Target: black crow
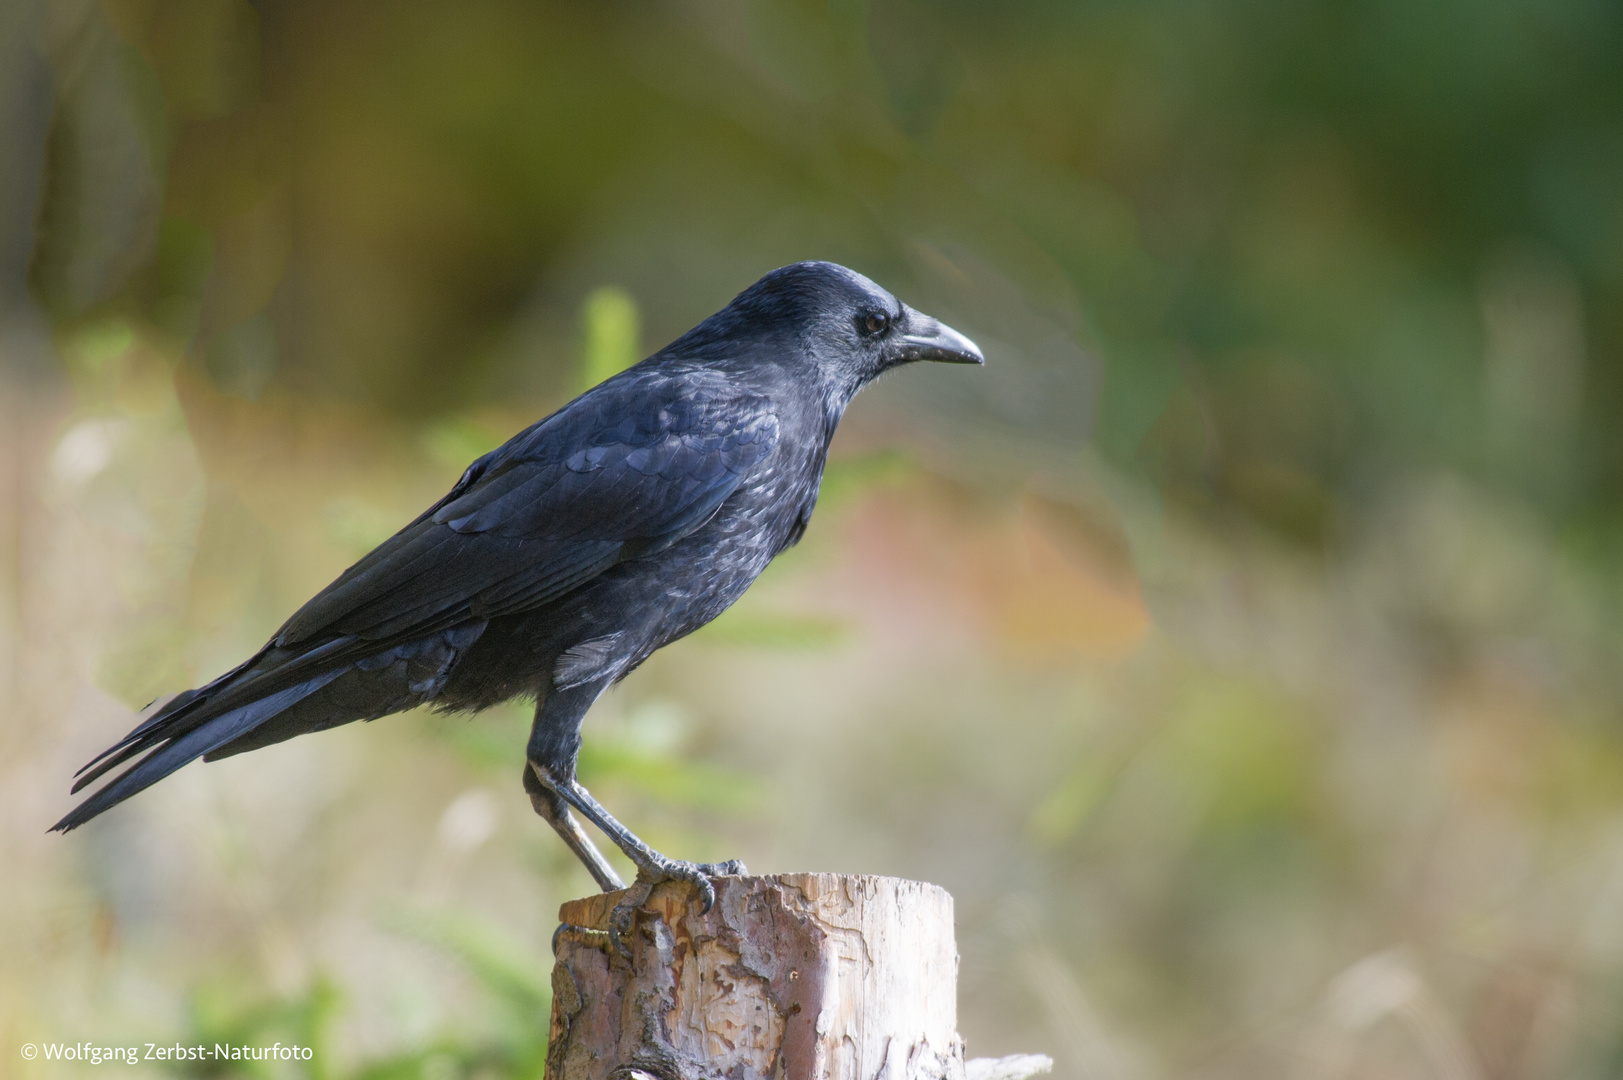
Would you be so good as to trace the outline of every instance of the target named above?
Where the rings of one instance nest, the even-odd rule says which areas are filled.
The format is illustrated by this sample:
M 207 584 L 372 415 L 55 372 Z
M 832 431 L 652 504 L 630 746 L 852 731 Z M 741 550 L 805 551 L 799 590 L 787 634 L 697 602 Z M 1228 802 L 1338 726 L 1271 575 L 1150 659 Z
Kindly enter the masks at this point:
M 255 656 L 206 685 L 174 696 L 81 771 L 74 792 L 122 764 L 138 759 L 53 827 L 71 830 L 200 756 L 212 761 L 310 732 L 427 705 L 446 711 L 482 709 L 520 694 L 538 698 L 523 781 L 532 803 L 607 891 L 624 885 L 569 811 L 572 807 L 610 837 L 637 866 L 640 887 L 675 878 L 693 882 L 711 902 L 710 874 L 743 871 L 738 863 L 701 866 L 666 858 L 621 825 L 575 779 L 581 723 L 595 699 L 659 648 L 703 626 L 736 601 L 776 554 L 800 539 L 811 515 L 835 427 L 857 390 L 880 374 L 909 361 L 984 362 L 975 344 L 846 267 L 807 261 L 772 271 L 718 312 L 657 353 L 597 386 L 472 464 L 448 494 L 300 608 Z

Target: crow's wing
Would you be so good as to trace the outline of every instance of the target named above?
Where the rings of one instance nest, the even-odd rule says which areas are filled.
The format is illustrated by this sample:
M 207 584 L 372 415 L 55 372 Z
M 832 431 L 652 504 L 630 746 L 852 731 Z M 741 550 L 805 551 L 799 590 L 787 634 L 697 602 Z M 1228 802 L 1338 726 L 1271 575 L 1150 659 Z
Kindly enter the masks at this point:
M 768 399 L 741 393 L 711 372 L 633 369 L 589 392 L 474 463 L 444 499 L 366 556 L 295 613 L 259 654 L 206 686 L 177 695 L 82 770 L 75 792 L 127 759 L 163 746 L 174 761 L 140 763 L 151 776 L 127 774 L 58 825 L 71 827 L 194 757 L 209 752 L 250 718 L 255 726 L 275 715 L 280 696 L 319 690 L 335 671 L 442 632 L 542 606 L 623 560 L 667 546 L 703 525 L 776 445 L 779 424 Z M 204 740 L 203 727 L 223 729 Z
M 539 607 L 626 559 L 671 544 L 705 523 L 776 444 L 779 423 L 767 399 L 735 393 L 697 391 L 680 381 L 645 375 L 600 387 L 474 464 L 444 499 L 349 570 L 292 616 L 273 639 L 279 649 L 348 636 L 375 641 L 435 630 L 469 619 L 485 619 Z

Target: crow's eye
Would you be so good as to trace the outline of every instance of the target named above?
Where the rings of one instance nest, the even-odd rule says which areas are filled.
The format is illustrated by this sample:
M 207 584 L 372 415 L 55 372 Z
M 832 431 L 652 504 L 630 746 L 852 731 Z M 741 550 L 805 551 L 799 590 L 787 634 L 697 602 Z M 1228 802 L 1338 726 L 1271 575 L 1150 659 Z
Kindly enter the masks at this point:
M 868 335 L 879 335 L 889 328 L 891 320 L 889 315 L 882 312 L 871 312 L 864 317 L 862 325 Z

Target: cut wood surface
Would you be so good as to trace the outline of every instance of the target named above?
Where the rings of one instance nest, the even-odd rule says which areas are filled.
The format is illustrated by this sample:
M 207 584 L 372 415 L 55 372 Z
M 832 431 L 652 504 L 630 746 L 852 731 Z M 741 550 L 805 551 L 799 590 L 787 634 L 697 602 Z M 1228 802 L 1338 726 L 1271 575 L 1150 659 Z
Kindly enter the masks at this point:
M 637 1073 L 666 1080 L 766 1080 L 965 1080 L 963 1045 L 956 1031 L 956 953 L 951 895 L 934 885 L 886 877 L 825 874 L 791 874 L 765 877 L 717 877 L 714 908 L 703 913 L 691 885 L 669 883 L 658 886 L 637 914 L 628 961 L 608 946 L 608 914 L 624 893 L 607 893 L 563 904 L 553 979 L 554 996 L 547 1080 L 638 1080 Z

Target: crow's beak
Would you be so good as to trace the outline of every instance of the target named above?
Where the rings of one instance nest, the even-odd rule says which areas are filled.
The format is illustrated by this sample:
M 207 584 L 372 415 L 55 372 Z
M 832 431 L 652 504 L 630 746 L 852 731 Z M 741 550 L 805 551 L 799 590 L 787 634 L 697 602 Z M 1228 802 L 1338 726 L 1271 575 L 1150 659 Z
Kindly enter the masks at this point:
M 976 344 L 964 335 L 931 317 L 908 307 L 907 312 L 906 331 L 899 343 L 898 356 L 903 362 L 922 361 L 974 364 L 984 364 L 984 356 Z

